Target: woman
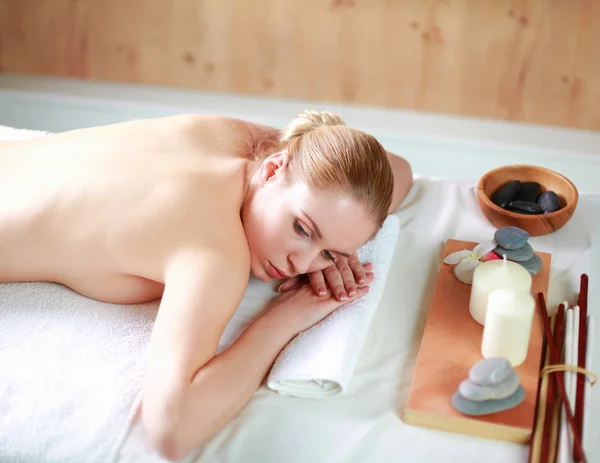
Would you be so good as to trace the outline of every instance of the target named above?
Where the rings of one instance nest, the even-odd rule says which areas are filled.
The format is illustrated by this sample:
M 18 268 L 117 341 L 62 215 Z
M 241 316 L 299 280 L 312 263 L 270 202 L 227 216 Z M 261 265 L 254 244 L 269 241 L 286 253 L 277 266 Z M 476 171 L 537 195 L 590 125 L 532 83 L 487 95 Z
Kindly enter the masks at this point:
M 35 140 L 0 143 L 0 281 L 52 281 L 61 283 L 86 296 L 111 303 L 137 303 L 163 297 L 151 337 L 141 416 L 153 445 L 166 458 L 179 459 L 220 430 L 244 406 L 261 383 L 278 353 L 293 337 L 347 303 L 365 294 L 373 275 L 357 261 L 355 251 L 377 232 L 389 211 L 395 209 L 410 186 L 412 176 L 407 162 L 386 152 L 373 137 L 345 126 L 337 116 L 328 113 L 304 112 L 283 131 L 230 118 L 207 116 L 181 116 L 130 122 L 51 135 Z M 238 306 L 247 286 L 249 273 L 264 281 L 283 279 L 282 292 L 230 348 L 215 356 L 221 334 Z M 311 285 L 302 285 L 301 274 L 310 276 Z

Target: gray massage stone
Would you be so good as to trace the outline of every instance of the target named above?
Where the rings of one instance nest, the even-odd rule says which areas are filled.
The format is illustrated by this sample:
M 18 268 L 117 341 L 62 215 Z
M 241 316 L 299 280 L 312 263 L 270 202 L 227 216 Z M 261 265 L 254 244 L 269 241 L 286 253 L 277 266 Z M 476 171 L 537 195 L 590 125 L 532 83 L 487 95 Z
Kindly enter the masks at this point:
M 523 262 L 528 260 L 532 258 L 534 254 L 533 249 L 529 243 L 525 243 L 525 245 L 518 249 L 505 249 L 499 246 L 494 249 L 494 253 L 495 252 L 502 257 L 505 255 L 507 259 L 516 262 Z
M 498 229 L 495 233 L 494 238 L 499 246 L 505 249 L 510 250 L 518 249 L 524 246 L 529 238 L 529 235 L 526 231 L 514 226 L 509 226 Z
M 494 357 L 479 361 L 470 369 L 469 376 L 470 381 L 481 386 L 490 386 L 499 384 L 506 380 L 513 371 L 512 365 L 506 358 L 500 357 Z
M 525 397 L 525 391 L 523 387 L 519 385 L 516 391 L 510 396 L 500 400 L 473 401 L 465 398 L 458 392 L 455 393 L 452 398 L 452 403 L 456 410 L 465 415 L 474 416 L 481 416 L 508 410 L 514 408 L 522 403 Z
M 459 387 L 459 392 L 464 398 L 475 401 L 498 400 L 506 398 L 513 394 L 519 386 L 520 382 L 519 376 L 513 369 L 508 377 L 503 382 L 494 385 L 482 386 L 475 383 L 468 379 L 462 381 Z
M 538 255 L 534 254 L 532 258 L 526 261 L 521 262 L 517 262 L 521 265 L 529 272 L 532 276 L 538 273 L 541 269 L 543 265 L 543 263 L 541 259 Z
M 558 197 L 556 193 L 552 191 L 546 191 L 541 194 L 537 200 L 537 203 L 544 212 L 545 213 L 550 213 L 556 211 L 560 209 L 560 202 Z

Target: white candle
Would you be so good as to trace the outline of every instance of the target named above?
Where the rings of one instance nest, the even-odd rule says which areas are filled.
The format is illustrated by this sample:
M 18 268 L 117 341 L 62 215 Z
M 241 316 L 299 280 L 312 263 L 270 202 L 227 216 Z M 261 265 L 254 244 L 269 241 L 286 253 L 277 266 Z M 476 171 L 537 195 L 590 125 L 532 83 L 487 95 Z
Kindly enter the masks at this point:
M 506 288 L 520 291 L 531 292 L 532 278 L 528 271 L 522 266 L 514 262 L 505 260 L 497 260 L 489 261 L 479 264 L 474 271 L 470 299 L 469 308 L 471 316 L 479 323 L 484 325 L 485 321 L 488 298 L 491 292 L 497 289 Z
M 508 359 L 513 366 L 520 365 L 525 360 L 529 344 L 535 306 L 535 301 L 528 291 L 508 289 L 497 289 L 490 294 L 488 302 L 482 342 L 481 349 L 484 358 L 501 357 Z

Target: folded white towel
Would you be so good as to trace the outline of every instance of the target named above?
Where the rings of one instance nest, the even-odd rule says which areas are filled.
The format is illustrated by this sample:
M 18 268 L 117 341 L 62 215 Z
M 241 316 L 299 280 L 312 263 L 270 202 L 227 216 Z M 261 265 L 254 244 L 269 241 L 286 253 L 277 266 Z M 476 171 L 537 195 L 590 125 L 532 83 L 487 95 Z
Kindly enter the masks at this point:
M 399 219 L 394 216 L 389 216 L 375 238 L 363 246 L 357 253 L 362 262 L 372 262 L 375 279 L 370 286 L 369 292 L 361 298 L 341 308 L 316 325 L 301 333 L 288 344 L 277 358 L 268 377 L 268 387 L 282 394 L 310 398 L 325 398 L 343 393 L 347 387 L 355 367 L 373 315 L 382 296 L 399 232 Z

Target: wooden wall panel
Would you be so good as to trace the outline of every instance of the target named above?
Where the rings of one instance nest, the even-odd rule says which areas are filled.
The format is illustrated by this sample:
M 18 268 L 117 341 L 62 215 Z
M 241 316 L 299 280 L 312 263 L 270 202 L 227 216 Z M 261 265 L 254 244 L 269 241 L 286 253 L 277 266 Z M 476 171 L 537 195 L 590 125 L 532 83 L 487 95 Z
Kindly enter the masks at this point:
M 600 0 L 185 0 L 0 0 L 0 70 L 6 71 L 179 86 L 240 93 L 358 103 L 600 130 Z

